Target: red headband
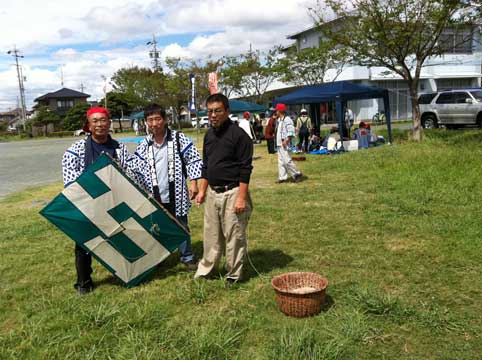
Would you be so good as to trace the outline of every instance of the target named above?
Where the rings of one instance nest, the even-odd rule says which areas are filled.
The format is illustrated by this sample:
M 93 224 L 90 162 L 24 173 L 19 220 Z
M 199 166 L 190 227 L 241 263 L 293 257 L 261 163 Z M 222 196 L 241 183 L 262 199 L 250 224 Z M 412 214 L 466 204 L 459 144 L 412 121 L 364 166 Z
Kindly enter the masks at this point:
M 95 113 L 101 113 L 107 115 L 110 119 L 110 115 L 107 109 L 103 107 L 91 107 L 87 112 L 87 117 Z
M 88 121 L 88 117 L 93 114 L 97 113 L 101 113 L 107 115 L 110 119 L 110 115 L 107 109 L 103 107 L 91 107 L 87 112 L 87 116 L 85 120 L 82 128 L 84 132 L 89 133 L 90 133 L 90 131 Z

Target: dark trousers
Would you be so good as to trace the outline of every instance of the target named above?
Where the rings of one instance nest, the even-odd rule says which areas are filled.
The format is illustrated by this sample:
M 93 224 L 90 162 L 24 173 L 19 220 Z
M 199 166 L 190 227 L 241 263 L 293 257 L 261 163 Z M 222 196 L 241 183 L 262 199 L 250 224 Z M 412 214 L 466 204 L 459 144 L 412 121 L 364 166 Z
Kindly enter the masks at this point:
M 298 147 L 299 149 L 305 151 L 303 152 L 308 152 L 309 136 L 308 134 L 299 134 L 299 142 Z
M 271 154 L 275 153 L 275 140 L 274 138 L 265 139 L 267 140 L 267 143 L 268 153 Z
M 91 255 L 86 252 L 86 251 L 76 244 L 75 249 L 75 262 L 77 274 L 77 285 L 82 286 L 87 284 L 92 281 L 91 277 L 92 269 L 91 265 L 92 263 L 92 259 Z

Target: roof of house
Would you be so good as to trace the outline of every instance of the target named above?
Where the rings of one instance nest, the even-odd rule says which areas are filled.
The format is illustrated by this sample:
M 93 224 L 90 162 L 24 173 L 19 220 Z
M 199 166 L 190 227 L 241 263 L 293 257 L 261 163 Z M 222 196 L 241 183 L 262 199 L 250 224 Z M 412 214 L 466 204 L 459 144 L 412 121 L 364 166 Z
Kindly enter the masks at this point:
M 37 98 L 33 101 L 38 101 L 53 98 L 57 99 L 60 98 L 86 98 L 90 97 L 90 95 L 70 89 L 66 88 L 61 88 L 63 89 L 57 90 L 58 91 L 48 93 Z
M 316 31 L 318 27 L 317 25 L 313 25 L 305 29 L 295 33 L 287 36 L 287 37 L 285 38 L 294 40 L 296 39 L 301 35 L 308 32 L 315 31 Z

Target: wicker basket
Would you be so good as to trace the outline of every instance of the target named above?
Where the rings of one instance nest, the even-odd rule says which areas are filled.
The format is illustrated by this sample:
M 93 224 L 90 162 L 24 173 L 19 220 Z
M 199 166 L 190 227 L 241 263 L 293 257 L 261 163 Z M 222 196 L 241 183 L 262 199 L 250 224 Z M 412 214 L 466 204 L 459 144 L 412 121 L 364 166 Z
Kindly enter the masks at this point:
M 276 300 L 282 312 L 289 316 L 298 317 L 303 317 L 315 315 L 320 313 L 322 305 L 325 299 L 325 290 L 328 284 L 328 280 L 320 275 L 315 273 L 307 272 L 293 272 L 279 275 L 272 279 L 272 285 L 276 293 Z

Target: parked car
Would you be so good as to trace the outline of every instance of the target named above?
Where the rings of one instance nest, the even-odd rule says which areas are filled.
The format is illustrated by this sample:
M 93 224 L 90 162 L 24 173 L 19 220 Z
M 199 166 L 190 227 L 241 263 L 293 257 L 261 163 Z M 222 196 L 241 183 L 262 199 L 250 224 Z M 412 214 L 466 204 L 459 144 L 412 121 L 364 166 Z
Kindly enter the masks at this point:
M 199 119 L 199 126 L 207 128 L 209 125 L 209 121 L 207 116 L 204 116 Z M 197 118 L 191 118 L 192 127 L 197 127 Z
M 427 129 L 443 126 L 447 128 L 454 128 L 467 125 L 476 125 L 482 128 L 482 88 L 476 88 L 472 89 L 458 89 L 446 90 L 435 93 L 421 94 L 418 99 L 420 107 L 422 126 Z

